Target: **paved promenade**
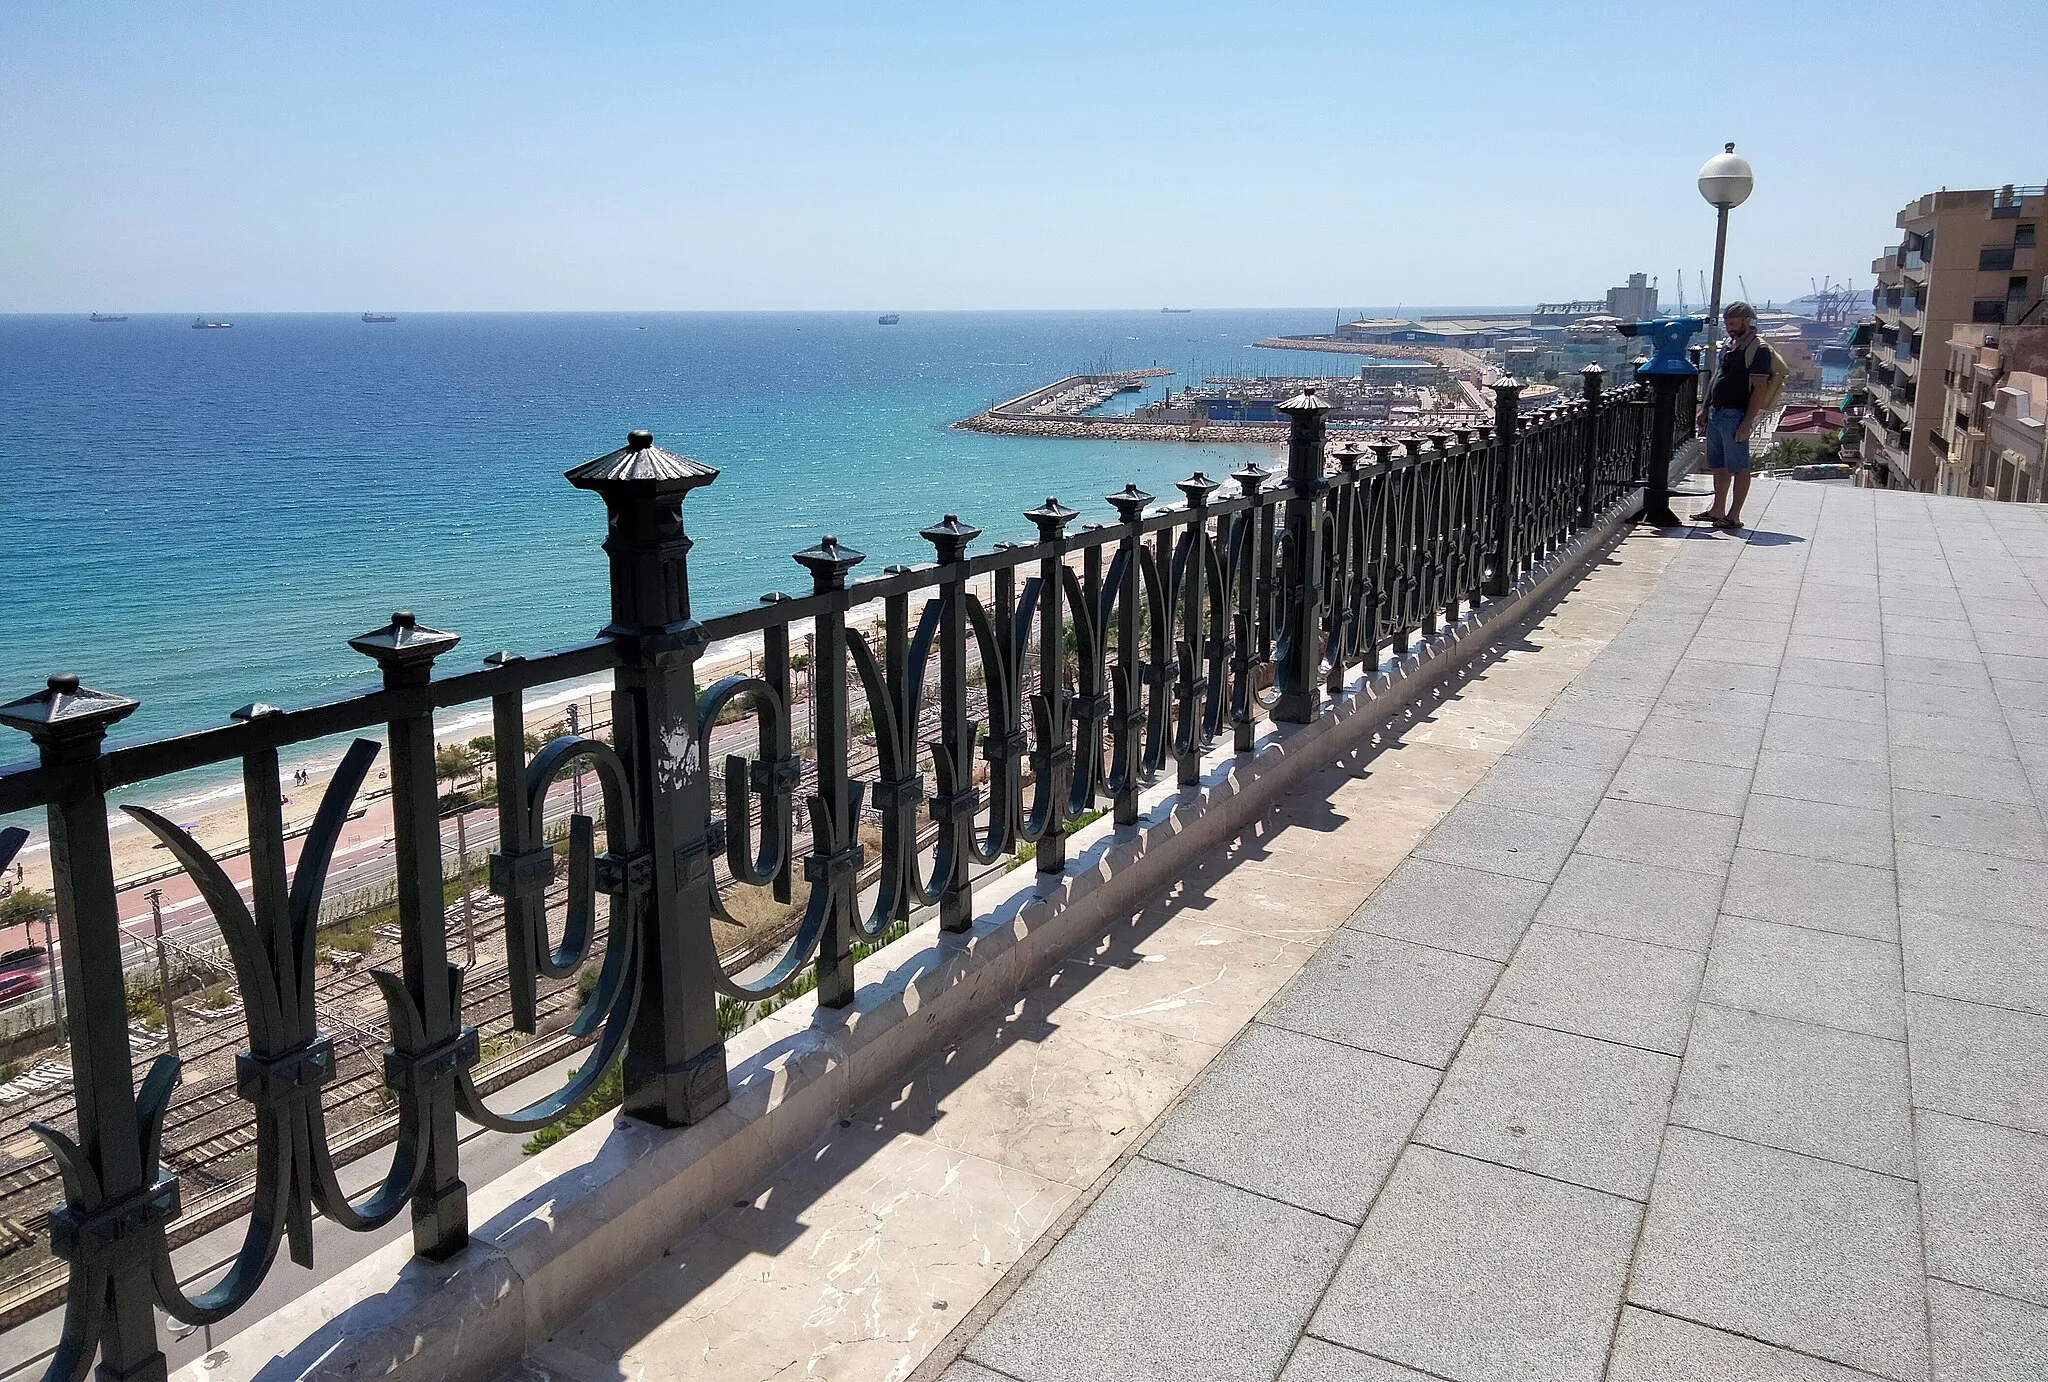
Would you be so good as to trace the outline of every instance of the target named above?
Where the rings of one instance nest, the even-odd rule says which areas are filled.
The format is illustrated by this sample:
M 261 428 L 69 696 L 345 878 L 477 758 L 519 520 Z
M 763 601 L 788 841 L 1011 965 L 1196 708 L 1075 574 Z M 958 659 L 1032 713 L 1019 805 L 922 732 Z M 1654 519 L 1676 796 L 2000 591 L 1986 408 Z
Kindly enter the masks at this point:
M 1669 565 L 1634 617 L 1205 1071 L 1035 1266 L 1017 1268 L 917 1372 L 955 1382 L 1421 1382 L 1677 1382 L 2037 1381 L 2048 1376 L 2048 586 L 2048 509 L 1789 484 L 1758 486 L 1748 541 L 1702 535 L 1661 544 Z M 1318 807 L 1333 879 L 1374 850 L 1340 793 Z M 1130 957 L 1111 1015 L 1187 995 L 1185 975 L 1144 984 L 1146 954 Z M 1186 1059 L 1207 1034 L 1192 1015 L 1183 1030 L 1158 1020 L 1160 1060 Z M 1244 926 L 1252 904 L 1237 898 L 1217 919 Z M 1034 1137 L 1025 1121 L 990 1136 Z

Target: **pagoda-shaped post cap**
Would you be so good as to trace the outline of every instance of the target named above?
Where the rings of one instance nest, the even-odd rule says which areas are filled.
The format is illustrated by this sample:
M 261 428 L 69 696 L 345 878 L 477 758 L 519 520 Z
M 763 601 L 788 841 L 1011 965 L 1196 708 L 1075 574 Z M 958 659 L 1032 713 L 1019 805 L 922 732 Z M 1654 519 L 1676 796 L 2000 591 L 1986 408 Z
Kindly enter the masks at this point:
M 1402 437 L 1399 442 L 1406 451 L 1409 458 L 1414 459 L 1420 456 L 1424 440 L 1423 436 L 1411 434 Z
M 1077 511 L 1061 503 L 1056 497 L 1048 496 L 1044 504 L 1024 514 L 1038 527 L 1041 541 L 1051 541 L 1063 535 L 1065 527 L 1077 515 Z
M 0 706 L 0 724 L 29 734 L 37 740 L 100 732 L 132 713 L 140 703 L 130 698 L 83 687 L 77 674 L 61 673 L 48 676 L 45 690 Z
M 483 660 L 486 666 L 494 667 L 502 667 L 526 660 L 524 655 L 510 650 L 501 650 L 486 656 Z
M 845 588 L 846 573 L 865 559 L 865 554 L 840 543 L 836 536 L 826 534 L 816 546 L 794 554 L 794 559 L 810 571 L 817 591 L 836 590 Z
M 1436 430 L 1428 434 L 1429 439 L 1439 454 L 1448 454 L 1454 438 L 1450 432 L 1442 430 Z
M 263 702 L 257 701 L 231 712 L 231 719 L 244 722 L 276 715 L 283 713 L 279 708 Z
M 1219 487 L 1218 483 L 1208 478 L 1204 472 L 1198 471 L 1187 479 L 1176 483 L 1176 487 L 1185 495 L 1189 508 L 1198 509 L 1206 507 L 1213 492 Z
M 1596 378 L 1604 376 L 1604 369 L 1598 362 L 1592 362 L 1582 367 L 1579 372 L 1582 378 Z
M 1390 465 L 1396 445 L 1391 440 L 1383 439 L 1377 439 L 1371 443 L 1371 448 L 1376 459 L 1376 463 L 1382 467 Z
M 1347 472 L 1355 471 L 1365 453 L 1355 440 L 1347 440 L 1335 450 L 1334 454 L 1341 470 Z
M 1523 385 L 1521 381 L 1513 375 L 1509 374 L 1500 376 L 1487 386 L 1498 395 L 1519 393 Z
M 1288 415 L 1292 419 L 1305 419 L 1327 414 L 1330 410 L 1330 405 L 1319 398 L 1314 388 L 1308 388 L 1277 405 L 1277 410 Z
M 1248 462 L 1237 470 L 1232 472 L 1230 477 L 1238 483 L 1244 495 L 1249 496 L 1257 494 L 1271 477 L 1273 472 L 1255 462 Z
M 1133 483 L 1127 483 L 1123 490 L 1106 496 L 1107 500 L 1117 511 L 1120 521 L 1129 524 L 1141 518 L 1146 506 L 1156 497 L 1141 490 Z
M 690 490 L 715 480 L 720 472 L 716 468 L 655 446 L 650 430 L 637 429 L 629 433 L 626 446 L 570 469 L 565 475 L 572 485 L 602 493 L 641 494 L 651 497 L 678 498 Z
M 941 522 L 922 529 L 920 535 L 934 546 L 938 561 L 942 564 L 950 564 L 963 560 L 972 541 L 981 535 L 981 528 L 962 522 L 955 514 L 946 514 Z
M 427 665 L 460 642 L 459 636 L 420 625 L 411 611 L 395 611 L 388 626 L 349 640 L 350 646 L 388 669 Z

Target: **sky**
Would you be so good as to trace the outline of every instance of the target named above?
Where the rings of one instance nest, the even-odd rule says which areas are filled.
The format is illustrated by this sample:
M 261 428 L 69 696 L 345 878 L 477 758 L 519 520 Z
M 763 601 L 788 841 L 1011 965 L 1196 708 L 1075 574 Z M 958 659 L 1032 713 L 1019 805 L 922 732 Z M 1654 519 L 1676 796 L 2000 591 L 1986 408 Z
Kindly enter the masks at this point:
M 895 309 L 899 310 L 1508 304 L 1597 295 L 1633 270 L 1694 284 L 1711 262 L 1714 218 L 1693 185 L 1700 164 L 1731 139 L 1756 168 L 1756 192 L 1731 220 L 1729 271 L 1758 299 L 1795 297 L 1822 275 L 1866 285 L 1904 202 L 1936 188 L 2048 183 L 2048 110 L 2004 56 L 2048 52 L 2048 3 L 1673 5 L 1329 0 L 1323 5 L 955 0 L 941 4 L 580 0 L 575 4 L 9 0 L 0 10 L 0 312 Z

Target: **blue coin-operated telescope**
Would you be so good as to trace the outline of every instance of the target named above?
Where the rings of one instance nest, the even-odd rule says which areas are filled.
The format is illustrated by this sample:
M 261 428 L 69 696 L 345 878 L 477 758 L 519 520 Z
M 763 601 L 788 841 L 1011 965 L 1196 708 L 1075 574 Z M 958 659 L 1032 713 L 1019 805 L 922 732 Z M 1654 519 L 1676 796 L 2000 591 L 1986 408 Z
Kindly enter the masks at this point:
M 1653 356 L 1642 372 L 1650 374 L 1695 374 L 1696 368 L 1688 357 L 1687 350 L 1691 338 L 1705 327 L 1705 318 L 1689 316 L 1661 318 L 1618 324 L 1616 330 L 1626 337 L 1649 337 L 1653 343 Z

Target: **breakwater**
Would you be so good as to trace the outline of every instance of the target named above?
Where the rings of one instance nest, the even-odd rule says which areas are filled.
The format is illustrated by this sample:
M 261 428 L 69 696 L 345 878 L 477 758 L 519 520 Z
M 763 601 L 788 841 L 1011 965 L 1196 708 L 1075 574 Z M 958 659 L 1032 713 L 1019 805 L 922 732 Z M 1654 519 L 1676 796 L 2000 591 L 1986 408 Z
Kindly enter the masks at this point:
M 1069 375 L 954 423 L 958 429 L 1004 435 L 1068 439 L 1218 443 L 1270 443 L 1286 436 L 1286 422 L 1213 422 L 1201 420 L 1149 420 L 1127 416 L 1094 416 L 1089 411 L 1121 393 L 1141 390 L 1151 379 L 1171 377 L 1174 371 L 1160 368 Z

